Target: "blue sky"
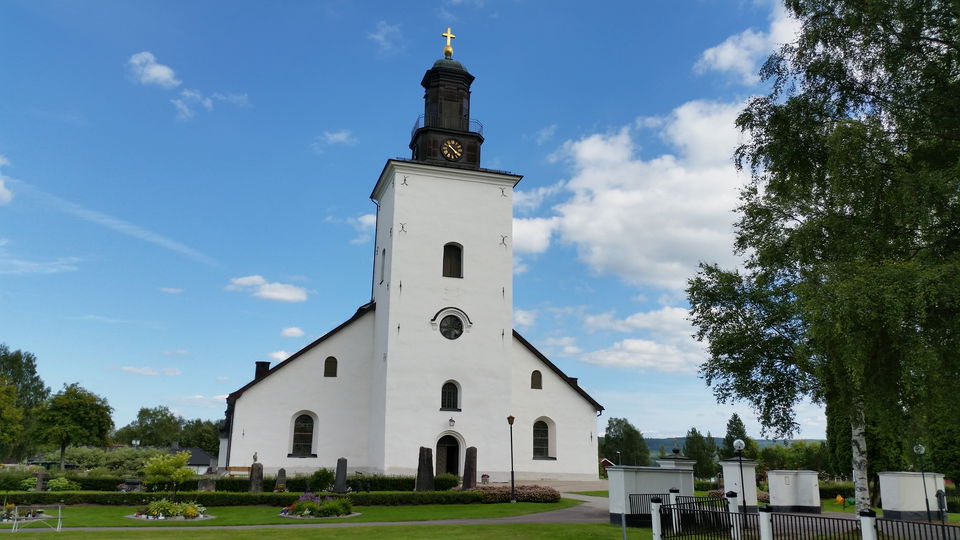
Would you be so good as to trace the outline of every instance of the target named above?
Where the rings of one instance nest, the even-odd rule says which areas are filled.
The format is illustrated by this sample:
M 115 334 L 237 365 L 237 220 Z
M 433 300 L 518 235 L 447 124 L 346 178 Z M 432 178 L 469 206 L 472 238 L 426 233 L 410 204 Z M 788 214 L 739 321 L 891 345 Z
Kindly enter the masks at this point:
M 731 412 L 740 412 L 754 437 L 760 430 L 749 407 L 717 404 L 696 371 L 705 350 L 690 337 L 683 286 L 701 260 L 736 265 L 730 249 L 737 187 L 746 179 L 735 171 L 730 157 L 740 137 L 732 123 L 744 100 L 765 90 L 755 75 L 764 58 L 797 28 L 772 1 L 679 0 L 672 2 L 609 1 L 593 5 L 570 1 L 478 0 L 405 2 L 293 1 L 5 1 L 0 4 L 0 342 L 36 353 L 40 375 L 54 389 L 74 381 L 110 400 L 118 427 L 131 421 L 140 407 L 167 406 L 188 418 L 221 418 L 225 395 L 252 379 L 255 360 L 281 360 L 343 321 L 369 299 L 374 205 L 368 195 L 386 159 L 409 156 L 410 129 L 423 108 L 420 78 L 442 53 L 441 31 L 453 27 L 455 56 L 474 74 L 472 116 L 484 123 L 483 166 L 524 175 L 515 198 L 515 327 L 606 407 L 600 429 L 610 416 L 627 417 L 649 437 L 682 436 L 690 426 L 722 435 Z M 800 407 L 801 437 L 823 438 L 825 421 L 819 407 Z

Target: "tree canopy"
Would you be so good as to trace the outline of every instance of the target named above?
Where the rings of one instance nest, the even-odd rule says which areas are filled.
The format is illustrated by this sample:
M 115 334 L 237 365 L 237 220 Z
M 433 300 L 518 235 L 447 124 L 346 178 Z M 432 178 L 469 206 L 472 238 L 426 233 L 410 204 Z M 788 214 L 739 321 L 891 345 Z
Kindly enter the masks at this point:
M 943 424 L 936 413 L 948 406 L 949 389 L 960 377 L 960 104 L 960 37 L 958 4 L 944 0 L 786 0 L 787 10 L 802 23 L 799 37 L 771 56 L 760 73 L 771 85 L 770 94 L 752 99 L 736 121 L 748 140 L 735 151 L 736 164 L 752 174 L 741 195 L 734 250 L 744 258 L 742 271 L 724 270 L 706 263 L 687 289 L 699 338 L 710 341 L 710 358 L 701 370 L 720 399 L 746 399 L 756 408 L 763 427 L 781 435 L 797 428 L 792 406 L 804 398 L 827 403 L 832 414 L 845 417 L 849 427 L 858 509 L 867 508 L 867 440 L 882 441 L 884 455 L 901 458 L 911 442 L 930 432 L 922 427 Z M 931 444 L 934 455 L 947 455 L 950 438 Z M 952 448 L 957 446 L 957 428 L 953 428 Z
M 648 465 L 650 461 L 649 449 L 643 438 L 642 433 L 625 418 L 615 418 L 611 417 L 608 421 L 602 445 L 600 449 L 601 456 L 614 461 L 618 465 Z M 619 462 L 617 452 L 620 452 Z
M 73 383 L 65 386 L 62 390 L 47 400 L 39 410 L 37 421 L 38 431 L 43 440 L 58 446 L 60 450 L 60 465 L 62 470 L 66 447 L 70 445 L 93 444 L 105 444 L 113 427 L 111 416 L 112 409 L 105 399 Z
M 6 344 L 0 344 L 0 378 L 6 378 L 13 389 L 11 406 L 20 412 L 20 420 L 8 426 L 6 442 L 0 442 L 0 458 L 21 459 L 26 457 L 36 450 L 36 445 L 31 434 L 35 426 L 37 408 L 49 397 L 50 391 L 36 372 L 36 357 L 31 353 L 19 350 L 11 351 Z
M 684 446 L 684 452 L 687 458 L 697 461 L 694 465 L 694 474 L 697 479 L 708 479 L 714 477 L 717 473 L 716 450 L 716 445 L 708 431 L 708 434 L 706 438 L 693 426 L 686 434 Z
M 141 408 L 133 422 L 117 430 L 112 438 L 116 443 L 129 444 L 136 439 L 142 447 L 169 447 L 176 441 L 182 447 L 198 447 L 213 455 L 217 455 L 219 444 L 219 432 L 216 424 L 209 420 L 195 419 L 187 421 L 164 405 L 151 408 Z

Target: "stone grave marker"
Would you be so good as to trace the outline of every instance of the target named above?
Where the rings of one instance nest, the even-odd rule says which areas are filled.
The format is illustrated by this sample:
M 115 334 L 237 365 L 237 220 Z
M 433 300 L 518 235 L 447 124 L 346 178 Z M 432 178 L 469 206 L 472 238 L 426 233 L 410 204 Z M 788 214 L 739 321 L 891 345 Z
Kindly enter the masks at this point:
M 476 486 L 477 474 L 477 448 L 472 446 L 466 449 L 466 453 L 462 483 L 462 489 L 469 489 Z
M 343 457 L 338 458 L 335 478 L 334 491 L 336 493 L 347 493 L 347 488 L 346 480 L 347 474 L 347 459 Z
M 415 485 L 415 491 L 434 491 L 433 457 L 431 448 L 425 447 L 420 447 L 419 452 L 419 457 L 418 470 Z

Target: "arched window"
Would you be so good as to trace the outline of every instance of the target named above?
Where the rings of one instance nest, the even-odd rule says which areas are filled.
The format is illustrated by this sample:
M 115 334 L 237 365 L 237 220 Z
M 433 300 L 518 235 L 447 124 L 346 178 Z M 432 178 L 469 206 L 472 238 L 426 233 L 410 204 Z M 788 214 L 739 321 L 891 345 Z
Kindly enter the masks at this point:
M 459 403 L 459 389 L 455 382 L 448 381 L 442 386 L 441 395 L 441 410 L 460 410 Z
M 333 356 L 326 358 L 324 365 L 324 377 L 337 377 L 337 359 Z
M 463 278 L 462 257 L 463 249 L 461 245 L 456 243 L 448 243 L 444 245 L 443 254 L 443 276 L 448 277 Z
M 294 422 L 292 444 L 290 457 L 310 457 L 314 456 L 312 447 L 314 428 L 314 420 L 309 414 L 300 414 Z
M 548 424 L 544 421 L 540 420 L 535 422 L 533 428 L 533 458 L 545 458 L 549 457 L 549 444 L 550 436 Z
M 534 370 L 531 374 L 531 389 L 542 389 L 542 373 L 538 370 Z

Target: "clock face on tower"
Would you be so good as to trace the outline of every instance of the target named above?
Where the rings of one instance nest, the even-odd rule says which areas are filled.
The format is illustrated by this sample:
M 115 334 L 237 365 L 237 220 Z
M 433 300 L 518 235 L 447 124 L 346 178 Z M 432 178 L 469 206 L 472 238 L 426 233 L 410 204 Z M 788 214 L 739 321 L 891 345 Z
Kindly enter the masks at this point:
M 441 152 L 444 158 L 450 161 L 457 161 L 461 159 L 463 155 L 463 147 L 461 143 L 455 139 L 446 139 L 441 144 Z

